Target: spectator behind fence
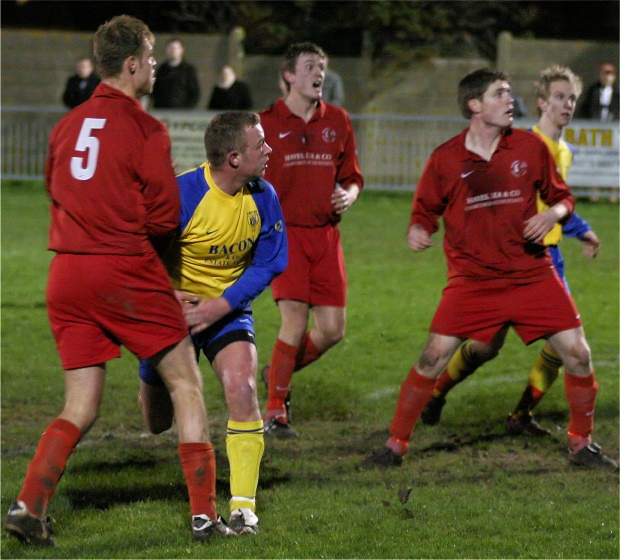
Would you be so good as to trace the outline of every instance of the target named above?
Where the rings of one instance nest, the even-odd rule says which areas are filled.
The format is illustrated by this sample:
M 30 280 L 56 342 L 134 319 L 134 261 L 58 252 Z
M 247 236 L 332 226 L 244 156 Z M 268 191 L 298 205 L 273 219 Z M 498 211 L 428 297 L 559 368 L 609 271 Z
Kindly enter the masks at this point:
M 197 106 L 200 95 L 200 88 L 196 70 L 193 65 L 184 60 L 184 46 L 179 38 L 170 38 L 165 47 L 167 61 L 157 68 L 155 84 L 151 95 L 154 109 L 191 109 Z
M 528 111 L 525 102 L 523 98 L 512 92 L 513 101 L 514 99 L 513 108 L 513 118 L 526 118 L 528 115 Z
M 328 67 L 329 60 L 327 54 L 325 57 L 325 75 L 322 88 L 323 92 L 322 97 L 323 101 L 341 107 L 343 106 L 345 97 L 343 81 L 339 74 Z
M 578 118 L 606 121 L 613 121 L 619 119 L 620 111 L 620 99 L 618 86 L 616 82 L 616 69 L 614 65 L 610 63 L 604 63 L 600 65 L 599 76 L 599 81 L 591 85 L 587 90 L 578 112 Z
M 221 68 L 219 80 L 214 87 L 212 93 L 207 109 L 210 110 L 251 110 L 253 103 L 248 85 L 244 82 L 237 79 L 237 76 L 232 66 L 226 65 Z
M 95 73 L 92 61 L 87 57 L 81 57 L 76 64 L 76 73 L 68 78 L 66 84 L 62 99 L 64 105 L 71 109 L 79 105 L 90 98 L 93 92 L 102 79 Z

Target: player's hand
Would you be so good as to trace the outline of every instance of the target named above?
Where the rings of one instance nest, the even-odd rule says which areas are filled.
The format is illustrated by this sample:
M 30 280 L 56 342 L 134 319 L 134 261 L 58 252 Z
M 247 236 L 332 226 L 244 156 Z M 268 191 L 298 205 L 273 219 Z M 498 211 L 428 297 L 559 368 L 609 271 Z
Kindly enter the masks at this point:
M 422 251 L 433 246 L 430 234 L 419 224 L 413 224 L 408 231 L 408 246 L 414 251 Z
M 177 300 L 181 305 L 183 309 L 194 304 L 198 303 L 201 299 L 199 296 L 193 295 L 185 292 L 181 290 L 174 290 L 174 294 Z
M 336 214 L 342 214 L 352 206 L 357 199 L 359 192 L 357 185 L 349 185 L 348 189 L 344 189 L 339 185 L 337 185 L 332 194 L 331 201 Z
M 542 212 L 536 214 L 524 222 L 524 227 L 523 236 L 527 241 L 535 243 L 542 244 L 545 236 L 555 225 L 568 215 L 569 211 L 564 204 L 560 202 Z
M 601 242 L 597 235 L 591 230 L 584 234 L 584 237 L 582 241 L 583 247 L 583 252 L 586 258 L 592 259 L 596 257 L 599 251 Z
M 545 236 L 553 227 L 557 222 L 555 215 L 546 211 L 536 214 L 524 222 L 524 228 L 523 235 L 526 240 L 530 242 L 542 244 Z
M 199 301 L 184 308 L 184 316 L 192 334 L 199 333 L 215 323 L 232 311 L 230 305 L 225 298 L 220 297 L 213 299 L 205 299 L 199 298 Z

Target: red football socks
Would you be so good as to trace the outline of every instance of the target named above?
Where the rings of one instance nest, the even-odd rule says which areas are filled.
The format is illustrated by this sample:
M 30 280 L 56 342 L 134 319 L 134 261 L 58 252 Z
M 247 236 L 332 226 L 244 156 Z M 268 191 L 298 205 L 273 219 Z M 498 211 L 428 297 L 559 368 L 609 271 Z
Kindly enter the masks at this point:
M 48 503 L 55 491 L 58 483 L 64 472 L 67 461 L 81 437 L 79 429 L 72 423 L 66 420 L 58 418 L 50 423 L 40 439 L 33 459 L 28 467 L 25 479 L 18 500 L 23 501 L 30 512 L 37 517 L 44 515 Z
M 434 395 L 437 397 L 443 396 L 449 392 L 454 386 L 458 384 L 461 380 L 460 378 L 455 380 L 450 375 L 447 370 L 443 370 L 445 371 L 438 377 L 436 381 Z
M 308 331 L 302 341 L 296 356 L 294 371 L 298 371 L 318 359 L 323 353 L 315 344 L 312 340 Z
M 268 386 L 267 418 L 276 416 L 275 411 L 284 411 L 284 402 L 290 390 L 290 383 L 295 367 L 295 360 L 299 349 L 295 346 L 290 345 L 277 338 L 274 346 L 271 358 L 271 366 L 269 371 Z
M 211 443 L 179 443 L 178 448 L 182 468 L 186 481 L 189 496 L 191 516 L 206 514 L 210 519 L 217 520 L 216 503 L 216 470 L 215 453 Z
M 568 402 L 570 413 L 570 418 L 568 428 L 568 433 L 572 452 L 577 452 L 591 442 L 591 433 L 593 429 L 594 421 L 594 411 L 598 384 L 595 380 L 594 373 L 586 377 L 581 377 L 575 376 L 566 371 L 565 374 L 565 391 Z
M 428 378 L 421 375 L 412 367 L 407 377 L 401 386 L 395 414 L 390 429 L 391 436 L 396 440 L 401 440 L 408 441 L 419 418 L 426 405 L 430 401 L 435 384 L 435 379 Z

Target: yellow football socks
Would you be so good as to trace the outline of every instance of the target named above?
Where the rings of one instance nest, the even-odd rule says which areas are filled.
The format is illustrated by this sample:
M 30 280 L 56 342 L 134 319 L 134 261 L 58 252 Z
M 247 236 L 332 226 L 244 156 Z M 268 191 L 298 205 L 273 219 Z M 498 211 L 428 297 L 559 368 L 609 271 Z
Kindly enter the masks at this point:
M 456 385 L 473 373 L 477 369 L 478 365 L 474 363 L 473 365 L 468 346 L 473 343 L 470 341 L 463 345 L 454 353 L 445 370 L 437 379 L 433 395 L 435 397 L 443 397 Z
M 560 357 L 546 344 L 542 350 L 531 370 L 529 377 L 529 384 L 543 394 L 547 391 L 558 377 L 562 363 Z
M 260 465 L 264 450 L 263 420 L 251 422 L 228 421 L 226 445 L 230 468 L 230 490 L 231 494 L 230 511 L 240 508 L 248 508 L 255 512 L 255 499 L 258 482 Z
M 513 417 L 518 418 L 530 413 L 536 406 L 557 378 L 559 374 L 562 362 L 559 356 L 546 344 L 539 355 L 530 372 L 527 386 L 520 400 L 512 414 Z

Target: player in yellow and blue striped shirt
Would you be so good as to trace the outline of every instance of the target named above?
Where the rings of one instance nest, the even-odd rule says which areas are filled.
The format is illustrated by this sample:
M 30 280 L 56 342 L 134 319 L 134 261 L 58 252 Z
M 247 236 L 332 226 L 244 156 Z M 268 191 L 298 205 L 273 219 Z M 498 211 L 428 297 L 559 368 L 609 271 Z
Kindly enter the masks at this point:
M 202 352 L 206 355 L 224 388 L 229 414 L 226 444 L 231 472 L 230 526 L 238 533 L 254 533 L 258 531 L 255 500 L 260 464 L 264 448 L 263 427 L 256 390 L 257 356 L 251 303 L 287 265 L 287 240 L 281 209 L 274 187 L 262 178 L 272 149 L 266 143 L 258 114 L 246 112 L 226 112 L 215 116 L 207 127 L 205 141 L 208 162 L 199 167 L 178 176 L 182 206 L 180 233 L 165 259 L 172 283 L 183 306 L 197 356 Z M 148 429 L 157 434 L 171 427 L 173 418 L 169 395 L 155 369 L 147 362 L 140 362 L 141 390 L 140 399 Z

